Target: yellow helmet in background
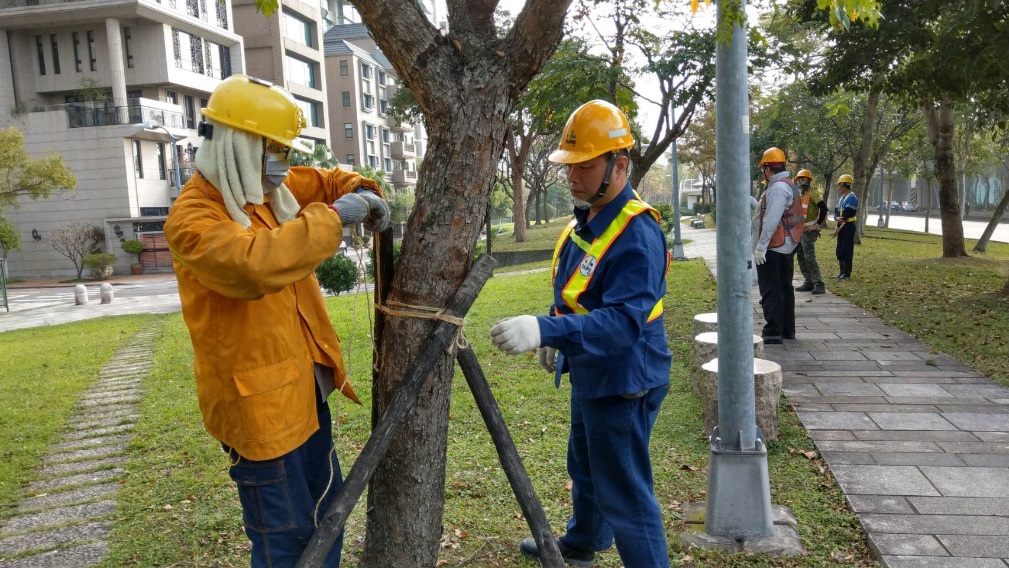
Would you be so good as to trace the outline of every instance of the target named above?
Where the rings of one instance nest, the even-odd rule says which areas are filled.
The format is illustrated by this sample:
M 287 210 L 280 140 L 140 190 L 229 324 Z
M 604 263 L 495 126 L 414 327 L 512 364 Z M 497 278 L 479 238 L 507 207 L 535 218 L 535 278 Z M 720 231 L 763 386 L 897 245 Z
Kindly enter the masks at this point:
M 226 79 L 213 91 L 203 112 L 203 116 L 215 122 L 248 132 L 260 135 L 270 140 L 310 154 L 313 149 L 304 141 L 297 138 L 301 131 L 307 125 L 307 121 L 293 96 L 285 90 L 267 81 L 243 75 L 232 75 Z
M 582 105 L 571 114 L 564 128 L 558 148 L 548 156 L 550 161 L 563 164 L 574 164 L 584 162 L 604 154 L 632 147 L 634 142 L 627 117 L 620 109 L 607 101 L 593 100 Z
M 758 167 L 763 167 L 766 165 L 778 164 L 782 165 L 786 163 L 787 159 L 784 152 L 780 149 L 776 147 L 772 147 L 765 150 L 759 163 Z
M 841 183 L 852 184 L 853 182 L 853 177 L 849 174 L 841 174 L 837 180 L 837 184 L 843 184 Z
M 796 180 L 800 178 L 806 178 L 812 180 L 813 178 L 812 173 L 807 169 L 801 169 L 795 176 Z

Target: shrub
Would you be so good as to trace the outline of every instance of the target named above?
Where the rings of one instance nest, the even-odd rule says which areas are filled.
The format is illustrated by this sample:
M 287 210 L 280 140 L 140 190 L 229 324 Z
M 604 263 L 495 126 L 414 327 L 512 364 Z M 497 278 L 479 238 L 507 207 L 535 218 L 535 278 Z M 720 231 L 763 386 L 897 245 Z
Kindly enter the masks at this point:
M 96 279 L 103 279 L 109 275 L 108 270 L 114 265 L 116 258 L 114 254 L 102 252 L 96 252 L 84 256 L 82 260 L 83 265 L 90 270 L 90 275 Z
M 356 266 L 350 258 L 338 254 L 323 261 L 316 269 L 316 275 L 322 288 L 336 295 L 342 292 L 351 290 L 356 286 L 358 279 L 358 274 Z
M 144 246 L 141 241 L 133 239 L 122 242 L 121 246 L 124 251 L 130 254 L 139 254 L 144 250 Z

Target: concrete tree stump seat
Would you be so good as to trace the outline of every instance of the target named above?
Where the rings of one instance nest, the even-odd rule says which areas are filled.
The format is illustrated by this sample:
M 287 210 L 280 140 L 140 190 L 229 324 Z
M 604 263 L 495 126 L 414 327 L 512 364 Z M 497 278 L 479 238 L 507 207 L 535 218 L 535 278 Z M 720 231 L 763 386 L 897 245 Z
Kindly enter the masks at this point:
M 690 368 L 691 380 L 695 394 L 700 394 L 699 384 L 703 379 L 702 365 L 718 357 L 718 337 L 717 332 L 704 332 L 695 336 L 693 345 Z M 763 339 L 760 335 L 753 334 L 753 343 L 754 357 L 761 358 L 764 353 Z
M 754 394 L 757 424 L 763 433 L 765 444 L 778 438 L 778 406 L 782 389 L 782 372 L 779 364 L 762 358 L 754 358 Z M 718 359 L 715 358 L 701 366 L 701 379 L 695 383 L 701 401 L 704 426 L 704 434 L 709 434 L 718 421 Z
M 706 313 L 696 314 L 693 319 L 692 331 L 694 336 L 707 332 L 717 332 L 717 312 Z

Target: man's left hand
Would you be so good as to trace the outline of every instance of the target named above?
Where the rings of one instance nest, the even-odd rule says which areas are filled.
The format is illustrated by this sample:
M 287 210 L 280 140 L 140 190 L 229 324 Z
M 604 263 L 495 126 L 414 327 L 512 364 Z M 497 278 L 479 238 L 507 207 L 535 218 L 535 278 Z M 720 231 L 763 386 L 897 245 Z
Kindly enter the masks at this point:
M 506 354 L 515 355 L 540 347 L 540 332 L 537 317 L 529 315 L 522 315 L 505 320 L 493 327 L 490 331 L 490 338 L 493 344 Z
M 364 228 L 370 232 L 380 232 L 389 227 L 390 221 L 390 209 L 387 203 L 373 191 L 363 188 L 355 191 L 355 194 L 361 196 L 368 202 L 369 210 L 367 217 L 363 221 Z

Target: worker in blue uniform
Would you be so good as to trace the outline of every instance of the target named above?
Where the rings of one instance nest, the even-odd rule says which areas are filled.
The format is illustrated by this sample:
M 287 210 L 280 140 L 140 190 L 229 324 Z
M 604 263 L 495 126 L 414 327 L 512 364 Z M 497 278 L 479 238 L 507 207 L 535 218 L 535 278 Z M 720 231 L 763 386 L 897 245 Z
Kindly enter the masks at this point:
M 837 237 L 836 251 L 836 257 L 839 263 L 840 270 L 836 278 L 840 280 L 850 279 L 851 275 L 857 223 L 858 198 L 852 190 L 853 177 L 849 174 L 844 174 L 839 177 L 837 184 L 839 199 L 835 212 L 836 227 L 832 234 Z
M 540 364 L 554 375 L 558 387 L 562 373 L 571 373 L 571 419 L 567 463 L 572 482 L 573 514 L 557 543 L 568 566 L 592 567 L 595 553 L 615 545 L 626 568 L 667 568 L 668 555 L 662 514 L 654 493 L 649 441 L 658 410 L 669 388 L 670 354 L 662 313 L 669 256 L 656 211 L 640 199 L 627 181 L 630 164 L 627 149 L 635 144 L 625 114 L 608 102 L 595 100 L 580 106 L 568 119 L 558 149 L 549 156 L 551 161 L 566 165 L 570 191 L 575 204 L 574 217 L 558 239 L 552 265 L 554 299 L 548 316 L 521 315 L 504 321 L 491 328 L 492 343 L 510 355 L 537 349 Z M 520 542 L 521 553 L 538 559 L 538 550 L 532 538 Z

